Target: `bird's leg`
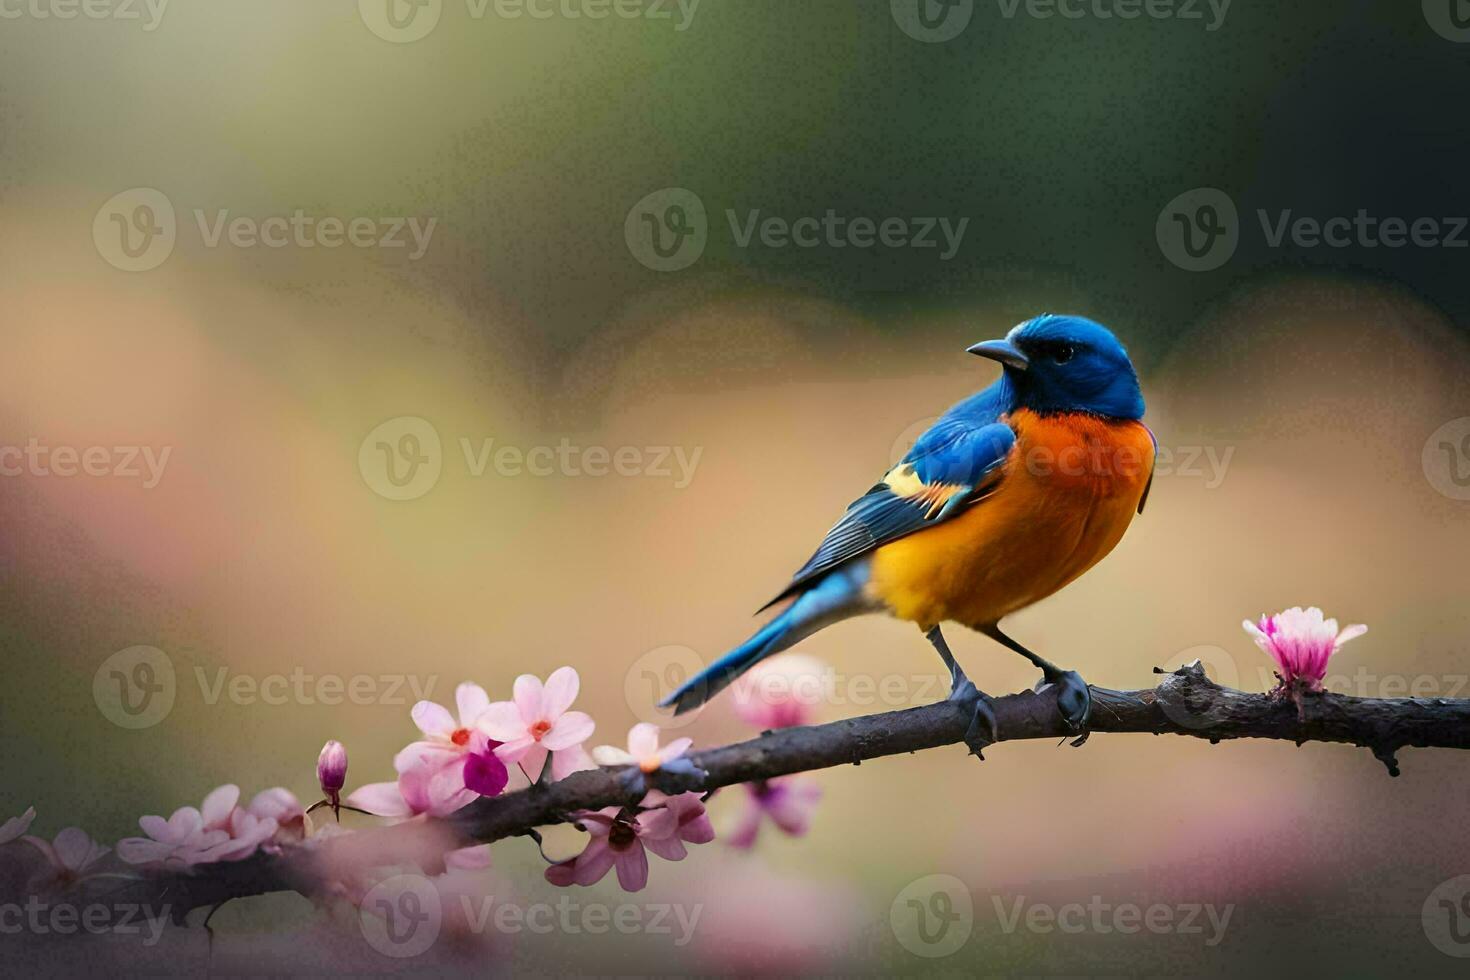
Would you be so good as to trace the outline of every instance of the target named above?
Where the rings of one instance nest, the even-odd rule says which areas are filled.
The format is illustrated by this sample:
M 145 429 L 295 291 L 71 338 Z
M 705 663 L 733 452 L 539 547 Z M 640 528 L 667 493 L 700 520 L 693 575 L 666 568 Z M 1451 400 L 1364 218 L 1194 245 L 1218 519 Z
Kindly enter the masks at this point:
M 1029 660 L 1042 671 L 1045 683 L 1058 686 L 1057 704 L 1063 719 L 1074 732 L 1085 732 L 1091 709 L 1091 698 L 1088 685 L 1077 672 L 1062 669 L 1024 647 L 1001 631 L 995 623 L 978 627 L 979 631 Z
M 951 675 L 951 689 L 948 699 L 966 706 L 973 714 L 964 740 L 972 753 L 983 760 L 982 749 L 998 740 L 997 722 L 989 696 L 978 690 L 965 674 L 950 650 L 937 624 L 925 634 L 939 653 Z

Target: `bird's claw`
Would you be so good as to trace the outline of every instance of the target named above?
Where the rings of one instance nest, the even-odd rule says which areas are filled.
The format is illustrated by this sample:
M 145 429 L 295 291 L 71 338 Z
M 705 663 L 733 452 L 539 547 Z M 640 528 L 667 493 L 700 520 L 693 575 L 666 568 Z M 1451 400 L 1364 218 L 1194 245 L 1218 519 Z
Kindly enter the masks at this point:
M 1049 686 L 1057 687 L 1057 702 L 1058 710 L 1064 722 L 1071 731 L 1080 735 L 1072 744 L 1076 746 L 1083 744 L 1088 736 L 1087 724 L 1090 718 L 1092 703 L 1089 686 L 1076 671 L 1053 669 L 1044 674 L 1042 684 L 1038 686 L 1038 692 Z
M 991 698 L 977 689 L 973 683 L 962 675 L 956 680 L 948 700 L 962 704 L 970 710 L 971 718 L 964 739 L 972 754 L 983 761 L 983 749 L 999 740 L 998 725 Z

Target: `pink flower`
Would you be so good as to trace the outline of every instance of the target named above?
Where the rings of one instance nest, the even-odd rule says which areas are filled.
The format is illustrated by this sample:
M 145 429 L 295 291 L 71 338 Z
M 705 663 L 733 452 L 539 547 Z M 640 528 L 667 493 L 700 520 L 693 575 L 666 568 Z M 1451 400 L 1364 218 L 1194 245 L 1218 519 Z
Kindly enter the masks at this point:
M 1275 660 L 1281 682 L 1276 692 L 1293 691 L 1298 701 L 1301 690 L 1321 691 L 1329 658 L 1345 643 L 1365 633 L 1368 627 L 1360 624 L 1349 626 L 1339 631 L 1336 619 L 1324 619 L 1322 609 L 1294 607 L 1272 616 L 1262 616 L 1258 625 L 1246 620 L 1242 625 L 1261 649 Z
M 476 725 L 491 705 L 484 689 L 472 683 L 461 683 L 456 690 L 458 720 L 439 704 L 425 700 L 417 703 L 412 710 L 412 718 L 426 738 L 414 742 L 398 753 L 393 762 L 402 782 L 406 777 L 411 784 L 403 793 L 404 798 L 422 799 L 424 811 L 440 816 L 456 811 L 480 795 L 497 795 L 509 779 L 503 764 L 498 764 L 490 754 L 500 744 L 490 738 Z
M 661 749 L 659 745 L 660 727 L 650 723 L 639 723 L 628 732 L 628 747 L 626 751 L 609 745 L 599 746 L 593 750 L 592 757 L 601 766 L 636 765 L 641 772 L 647 775 L 658 771 L 685 754 L 692 745 L 692 738 L 677 738 Z
M 601 880 L 611 868 L 616 868 L 619 884 L 626 891 L 637 892 L 647 884 L 648 862 L 645 848 L 669 860 L 678 861 L 688 853 L 677 836 L 678 816 L 666 807 L 631 816 L 615 806 L 598 811 L 583 811 L 575 815 L 578 826 L 589 833 L 588 845 L 576 858 L 551 866 L 545 872 L 548 882 L 563 887 L 574 884 L 589 886 Z
M 748 797 L 747 803 L 727 841 L 734 847 L 748 849 L 754 845 L 761 825 L 767 818 L 789 836 L 803 836 L 808 829 L 812 814 L 821 796 L 821 790 L 813 781 L 793 775 L 744 784 Z
M 63 884 L 70 884 L 85 877 L 89 869 L 101 860 L 110 850 L 92 840 L 86 832 L 76 827 L 68 827 L 59 832 L 52 843 L 30 834 L 22 838 L 44 856 L 50 866 L 53 880 Z
M 732 688 L 732 704 L 737 715 L 745 722 L 762 731 L 811 724 L 816 707 L 830 699 L 833 678 L 827 665 L 815 658 L 799 654 L 781 654 L 757 665 L 736 681 Z
M 513 700 L 491 704 L 480 718 L 479 727 L 488 736 L 503 743 L 495 749 L 495 754 L 506 764 L 520 763 L 532 780 L 540 777 L 549 753 L 552 778 L 558 780 L 589 766 L 581 744 L 594 732 L 594 721 L 583 712 L 568 710 L 579 692 L 579 676 L 572 667 L 562 667 L 553 672 L 544 684 L 534 675 L 520 675 L 514 683 Z
M 378 816 L 401 819 L 411 819 L 432 813 L 428 784 L 435 775 L 423 766 L 400 776 L 399 781 L 363 785 L 348 796 L 345 801 L 348 805 Z M 468 846 L 445 854 L 446 867 L 463 870 L 475 870 L 488 867 L 491 861 L 489 844 Z
M 20 816 L 7 819 L 0 827 L 0 844 L 8 843 L 17 839 L 27 832 L 36 815 L 35 807 L 30 807 Z
M 152 815 L 141 817 L 138 823 L 147 836 L 122 839 L 117 846 L 118 856 L 126 862 L 136 864 L 154 864 L 169 867 L 188 867 L 195 864 L 242 859 L 249 856 L 263 843 L 273 838 L 278 829 L 275 819 L 246 811 L 237 811 L 240 789 L 231 783 L 211 791 L 198 809 L 188 806 L 179 808 L 168 818 Z
M 238 810 L 232 817 L 231 827 L 232 837 L 242 838 L 245 822 L 239 814 L 246 813 L 257 820 L 274 820 L 276 827 L 274 834 L 265 841 L 266 850 L 278 853 L 280 845 L 302 841 L 305 836 L 305 811 L 295 796 L 286 788 L 276 787 L 259 792 L 244 810 Z

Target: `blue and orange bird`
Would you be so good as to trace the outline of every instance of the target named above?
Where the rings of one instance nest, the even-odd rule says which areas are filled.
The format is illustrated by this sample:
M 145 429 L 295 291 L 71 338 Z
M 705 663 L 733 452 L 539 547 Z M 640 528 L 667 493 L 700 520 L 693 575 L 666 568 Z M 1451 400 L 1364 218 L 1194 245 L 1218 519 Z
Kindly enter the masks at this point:
M 743 643 L 686 683 L 663 702 L 680 714 L 704 703 L 749 668 L 835 622 L 867 613 L 882 613 L 916 623 L 937 650 L 951 675 L 951 696 L 974 709 L 966 741 L 976 753 L 997 736 L 990 700 L 969 681 L 946 644 L 940 625 L 952 621 L 974 629 L 1030 660 L 1057 689 L 1058 709 L 1071 729 L 1084 732 L 1092 704 L 1088 688 L 1075 671 L 1062 670 L 1010 638 L 998 626 L 1003 618 L 1059 591 L 1115 548 L 1136 513 L 1141 513 L 1151 484 L 1156 450 L 1154 436 L 1142 422 L 1145 407 L 1136 373 L 1125 349 L 1109 330 L 1087 318 L 1047 314 L 1017 325 L 1004 339 L 977 343 L 967 351 L 1003 365 L 997 382 L 950 408 L 873 488 L 853 502 L 786 588 L 763 609 L 792 598 L 788 607 Z

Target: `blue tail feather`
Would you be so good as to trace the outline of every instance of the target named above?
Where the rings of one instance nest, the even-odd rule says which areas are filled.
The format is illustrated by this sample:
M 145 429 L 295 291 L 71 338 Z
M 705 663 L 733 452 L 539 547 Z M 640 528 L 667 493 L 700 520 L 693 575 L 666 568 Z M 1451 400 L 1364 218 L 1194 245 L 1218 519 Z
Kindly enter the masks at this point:
M 862 594 L 868 575 L 867 563 L 862 561 L 833 570 L 798 597 L 787 609 L 764 626 L 746 641 L 717 660 L 660 703 L 661 707 L 673 707 L 676 715 L 701 706 L 761 660 L 786 649 L 827 625 L 850 616 L 871 611 L 872 605 Z

